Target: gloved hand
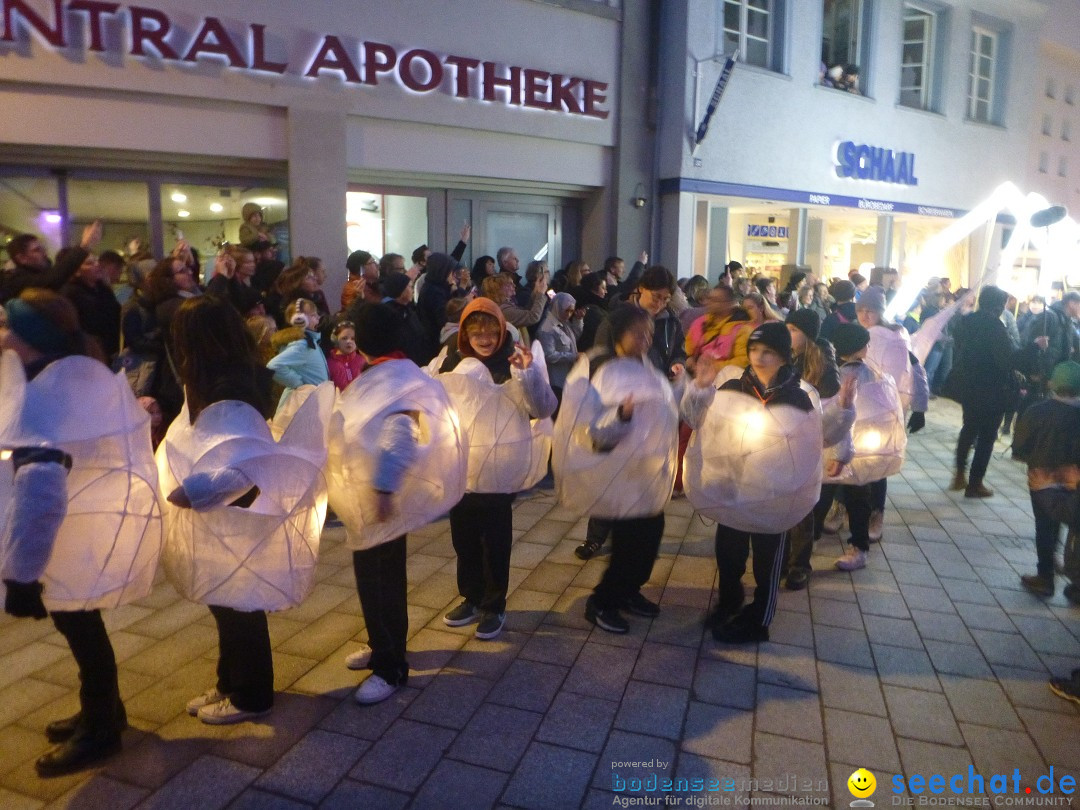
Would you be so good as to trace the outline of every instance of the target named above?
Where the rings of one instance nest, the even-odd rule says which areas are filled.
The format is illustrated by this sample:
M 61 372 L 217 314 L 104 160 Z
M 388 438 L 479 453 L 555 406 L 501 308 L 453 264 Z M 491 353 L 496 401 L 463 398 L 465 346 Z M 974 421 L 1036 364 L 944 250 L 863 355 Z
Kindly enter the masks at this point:
M 911 434 L 913 434 L 924 428 L 926 423 L 925 418 L 925 414 L 921 412 L 912 412 L 907 426 Z
M 40 582 L 23 583 L 5 579 L 3 581 L 7 588 L 5 603 L 5 612 L 16 617 L 28 617 L 38 619 L 46 618 L 48 614 L 41 597 L 43 587 Z

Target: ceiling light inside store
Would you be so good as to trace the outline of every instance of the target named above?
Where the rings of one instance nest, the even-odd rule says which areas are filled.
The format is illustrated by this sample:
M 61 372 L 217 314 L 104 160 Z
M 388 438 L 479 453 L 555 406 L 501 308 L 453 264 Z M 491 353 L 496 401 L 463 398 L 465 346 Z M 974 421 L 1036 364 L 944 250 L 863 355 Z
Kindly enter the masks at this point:
M 187 195 L 184 194 L 178 191 L 171 193 L 171 201 L 178 203 L 183 203 L 187 201 Z
M 55 212 L 48 212 L 44 214 L 45 221 L 51 224 L 58 224 L 61 222 L 62 218 L 60 214 Z
M 177 210 L 177 216 L 181 218 L 186 218 L 190 216 L 190 212 L 184 209 Z
M 221 213 L 224 209 L 223 205 L 215 202 L 210 204 L 209 208 L 211 212 L 216 213 Z

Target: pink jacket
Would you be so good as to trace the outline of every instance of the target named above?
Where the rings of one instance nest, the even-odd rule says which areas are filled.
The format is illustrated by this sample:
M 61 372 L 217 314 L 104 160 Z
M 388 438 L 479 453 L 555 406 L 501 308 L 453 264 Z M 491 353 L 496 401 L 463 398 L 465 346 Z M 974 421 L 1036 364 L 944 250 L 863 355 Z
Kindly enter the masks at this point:
M 334 383 L 338 390 L 343 390 L 354 380 L 358 377 L 365 365 L 364 357 L 358 352 L 354 352 L 350 355 L 345 355 L 335 348 L 327 359 L 329 377 Z

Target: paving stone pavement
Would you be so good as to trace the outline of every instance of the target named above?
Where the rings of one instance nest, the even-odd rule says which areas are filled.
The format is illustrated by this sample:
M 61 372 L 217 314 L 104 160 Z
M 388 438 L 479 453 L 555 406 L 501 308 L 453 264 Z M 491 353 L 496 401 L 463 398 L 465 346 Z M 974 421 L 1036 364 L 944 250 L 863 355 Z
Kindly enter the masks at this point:
M 876 773 L 878 807 L 891 803 L 891 774 L 1011 773 L 1018 767 L 1029 785 L 1044 772 L 1080 778 L 1080 718 L 1076 706 L 1051 694 L 1046 679 L 1080 665 L 1080 611 L 1058 595 L 1045 602 L 1019 589 L 1018 574 L 1034 571 L 1033 527 L 1023 467 L 996 452 L 987 481 L 998 494 L 983 502 L 946 491 L 959 416 L 954 404 L 936 400 L 926 430 L 913 437 L 904 471 L 890 481 L 884 543 L 872 548 L 867 569 L 849 574 L 831 568 L 842 547 L 834 536 L 818 543 L 809 590 L 782 594 L 768 644 L 735 648 L 719 647 L 702 628 L 715 580 L 711 530 L 683 499 L 669 504 L 662 550 L 646 593 L 664 607 L 656 620 L 631 618 L 631 634 L 617 637 L 592 628 L 583 618 L 584 601 L 607 560 L 582 562 L 571 553 L 586 531 L 545 492 L 525 493 L 515 504 L 515 541 L 507 629 L 496 641 L 476 641 L 470 628 L 446 628 L 440 617 L 456 600 L 454 556 L 445 519 L 409 535 L 411 677 L 408 686 L 382 705 L 360 708 L 351 698 L 360 678 L 342 662 L 365 636 L 342 529 L 326 529 L 314 592 L 301 607 L 270 616 L 277 694 L 275 710 L 264 722 L 208 727 L 184 713 L 184 702 L 213 683 L 217 636 L 208 610 L 182 600 L 164 580 L 140 603 L 106 613 L 131 726 L 122 753 L 96 771 L 48 780 L 37 779 L 32 763 L 46 748 L 43 725 L 77 708 L 77 671 L 64 643 L 48 622 L 0 619 L 0 808 L 362 808 L 609 807 L 643 781 L 638 795 L 651 796 L 649 778 L 721 780 L 719 792 L 673 792 L 669 806 L 692 806 L 689 797 L 780 807 L 792 795 L 830 807 L 848 807 L 847 776 L 860 765 Z

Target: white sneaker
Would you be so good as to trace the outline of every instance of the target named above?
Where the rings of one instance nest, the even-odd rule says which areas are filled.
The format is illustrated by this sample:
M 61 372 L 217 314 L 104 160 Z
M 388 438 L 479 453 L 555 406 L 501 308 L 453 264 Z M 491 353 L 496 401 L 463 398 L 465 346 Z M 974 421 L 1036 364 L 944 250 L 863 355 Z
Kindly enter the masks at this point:
M 847 571 L 852 571 L 861 569 L 866 566 L 866 552 L 863 551 L 851 545 L 847 552 L 835 562 L 835 567 L 840 570 Z
M 871 513 L 869 523 L 869 540 L 872 542 L 880 542 L 883 534 L 883 511 L 873 510 Z
M 400 689 L 400 685 L 391 685 L 378 675 L 373 674 L 360 685 L 355 693 L 354 698 L 358 704 L 367 705 L 378 703 L 388 698 Z
M 843 505 L 838 501 L 835 500 L 823 523 L 823 531 L 827 534 L 837 534 L 841 529 L 845 521 L 846 513 Z
M 372 649 L 366 644 L 362 643 L 357 651 L 347 655 L 345 659 L 345 664 L 348 669 L 353 670 L 361 670 L 367 668 L 372 654 Z
M 269 713 L 270 709 L 259 711 L 250 711 L 241 709 L 232 704 L 231 699 L 226 698 L 222 701 L 206 705 L 199 709 L 197 713 L 198 719 L 204 723 L 214 725 L 223 725 L 239 723 L 263 717 Z
M 217 688 L 213 687 L 202 694 L 190 700 L 186 705 L 187 713 L 192 716 L 197 716 L 200 710 L 204 707 L 218 703 L 227 699 L 227 696 L 219 692 Z

